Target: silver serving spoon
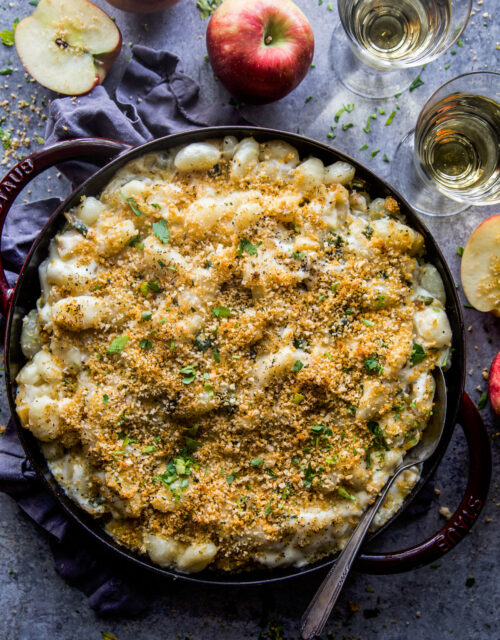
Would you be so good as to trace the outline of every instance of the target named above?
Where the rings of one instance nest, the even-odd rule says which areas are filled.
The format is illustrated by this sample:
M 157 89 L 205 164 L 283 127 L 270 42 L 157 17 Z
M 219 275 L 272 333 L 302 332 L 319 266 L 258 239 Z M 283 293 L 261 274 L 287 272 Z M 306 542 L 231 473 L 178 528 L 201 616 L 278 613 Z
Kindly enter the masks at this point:
M 375 515 L 394 481 L 401 472 L 410 467 L 424 462 L 434 453 L 442 434 L 446 416 L 447 397 L 444 377 L 441 368 L 434 370 L 435 388 L 433 412 L 418 444 L 411 449 L 386 483 L 373 504 L 366 510 L 348 542 L 341 552 L 336 562 L 320 586 L 303 616 L 301 623 L 302 639 L 308 640 L 320 634 L 324 627 L 335 604 Z

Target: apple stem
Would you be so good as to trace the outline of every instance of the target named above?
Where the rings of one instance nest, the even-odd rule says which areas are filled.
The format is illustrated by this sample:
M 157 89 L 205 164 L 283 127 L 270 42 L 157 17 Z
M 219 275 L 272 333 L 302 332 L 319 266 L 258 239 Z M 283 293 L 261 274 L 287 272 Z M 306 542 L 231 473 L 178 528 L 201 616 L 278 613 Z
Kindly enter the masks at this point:
M 264 41 L 266 45 L 270 45 L 272 43 L 273 39 L 271 35 L 267 35 Z

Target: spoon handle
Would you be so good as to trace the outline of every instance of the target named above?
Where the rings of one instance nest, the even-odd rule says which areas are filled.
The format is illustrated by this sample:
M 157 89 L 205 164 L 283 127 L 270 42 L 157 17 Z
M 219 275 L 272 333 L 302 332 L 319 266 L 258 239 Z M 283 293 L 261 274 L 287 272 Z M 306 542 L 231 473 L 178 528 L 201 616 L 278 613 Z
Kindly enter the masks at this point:
M 301 625 L 302 639 L 309 640 L 315 636 L 320 635 L 336 602 L 368 530 L 387 492 L 398 474 L 390 478 L 373 504 L 366 510 L 346 545 L 341 552 L 335 564 L 327 575 L 315 594 L 302 618 Z

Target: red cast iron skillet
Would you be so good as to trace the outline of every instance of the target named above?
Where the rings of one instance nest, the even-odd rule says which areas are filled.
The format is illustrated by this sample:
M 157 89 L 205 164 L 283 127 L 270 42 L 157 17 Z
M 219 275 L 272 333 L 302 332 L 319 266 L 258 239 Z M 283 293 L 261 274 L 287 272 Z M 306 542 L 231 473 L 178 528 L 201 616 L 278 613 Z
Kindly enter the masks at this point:
M 39 477 L 66 512 L 96 540 L 123 559 L 162 575 L 193 582 L 240 585 L 259 584 L 298 577 L 329 566 L 335 561 L 335 554 L 301 568 L 265 569 L 239 573 L 205 570 L 201 573 L 186 575 L 171 569 L 162 569 L 144 556 L 124 548 L 106 534 L 101 524 L 70 500 L 53 477 L 33 435 L 22 427 L 15 410 L 16 375 L 25 362 L 20 346 L 20 335 L 23 316 L 34 307 L 40 294 L 38 266 L 47 255 L 49 242 L 65 223 L 63 212 L 78 204 L 82 196 L 98 196 L 117 171 L 131 160 L 149 152 L 161 152 L 178 145 L 231 134 L 239 138 L 252 135 L 261 142 L 273 139 L 281 139 L 295 146 L 302 157 L 317 156 L 327 164 L 340 160 L 350 162 L 356 169 L 356 177 L 366 181 L 366 190 L 374 197 L 394 196 L 410 225 L 424 236 L 427 249 L 426 259 L 436 266 L 442 276 L 447 296 L 446 309 L 453 333 L 453 349 L 452 366 L 445 374 L 448 396 L 444 431 L 435 454 L 423 465 L 420 480 L 402 505 L 404 510 L 432 475 L 446 450 L 457 420 L 464 429 L 469 449 L 469 477 L 464 497 L 449 522 L 437 533 L 418 545 L 400 551 L 385 553 L 361 553 L 355 567 L 363 572 L 386 574 L 406 571 L 436 560 L 462 540 L 478 517 L 486 499 L 491 475 L 491 455 L 489 439 L 476 407 L 464 392 L 465 364 L 464 324 L 454 282 L 442 255 L 431 234 L 400 195 L 386 183 L 355 160 L 319 142 L 297 135 L 274 130 L 249 127 L 214 127 L 184 132 L 158 139 L 136 148 L 113 140 L 88 138 L 64 141 L 36 151 L 13 168 L 0 183 L 0 233 L 11 204 L 25 185 L 44 169 L 68 160 L 103 161 L 107 164 L 73 192 L 54 212 L 34 243 L 22 269 L 14 289 L 10 289 L 0 262 L 0 309 L 6 320 L 5 345 L 5 363 L 7 394 L 19 437 L 28 458 Z

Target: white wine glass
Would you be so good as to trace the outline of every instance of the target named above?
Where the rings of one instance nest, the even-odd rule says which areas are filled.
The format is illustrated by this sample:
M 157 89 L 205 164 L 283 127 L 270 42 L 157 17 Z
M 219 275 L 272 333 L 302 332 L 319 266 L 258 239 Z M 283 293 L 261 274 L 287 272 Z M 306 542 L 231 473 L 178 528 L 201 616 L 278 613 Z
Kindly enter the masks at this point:
M 461 75 L 442 85 L 428 100 L 419 114 L 415 129 L 409 132 L 398 145 L 393 161 L 392 182 L 413 208 L 421 213 L 433 216 L 445 216 L 459 213 L 472 205 L 479 206 L 500 203 L 500 72 L 474 72 Z
M 472 0 L 337 0 L 340 23 L 334 31 L 330 48 L 330 63 L 341 83 L 355 93 L 368 98 L 383 98 L 393 96 L 409 87 L 415 76 L 414 68 L 430 62 L 440 56 L 458 40 L 468 22 L 472 6 Z

